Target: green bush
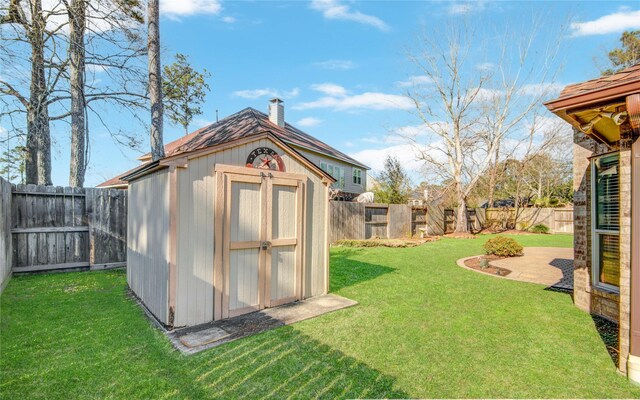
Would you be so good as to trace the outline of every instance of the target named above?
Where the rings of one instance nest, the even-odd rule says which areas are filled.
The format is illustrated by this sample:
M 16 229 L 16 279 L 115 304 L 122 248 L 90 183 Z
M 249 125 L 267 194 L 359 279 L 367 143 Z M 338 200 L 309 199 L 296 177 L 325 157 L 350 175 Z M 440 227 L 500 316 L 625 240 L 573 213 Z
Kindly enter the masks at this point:
M 547 226 L 543 224 L 537 224 L 528 229 L 530 230 L 529 231 L 533 233 L 537 233 L 548 234 L 550 230 L 551 229 Z
M 487 241 L 484 245 L 485 250 L 487 255 L 493 255 L 501 257 L 511 257 L 521 255 L 523 254 L 523 247 L 516 241 L 514 239 L 502 236 L 497 236 Z

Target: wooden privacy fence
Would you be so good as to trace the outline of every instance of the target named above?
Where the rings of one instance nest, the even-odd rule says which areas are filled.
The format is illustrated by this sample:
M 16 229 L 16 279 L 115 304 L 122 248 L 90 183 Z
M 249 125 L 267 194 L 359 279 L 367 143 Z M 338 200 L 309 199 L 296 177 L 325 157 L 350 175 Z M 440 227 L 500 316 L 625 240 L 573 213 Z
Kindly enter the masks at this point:
M 457 217 L 455 209 L 446 209 L 435 206 L 418 206 L 402 205 L 370 204 L 336 201 L 331 201 L 330 206 L 330 238 L 331 242 L 344 239 L 367 239 L 376 237 L 385 238 L 398 238 L 419 235 L 423 232 L 431 236 L 447 234 L 454 231 Z M 477 208 L 467 210 L 469 222 L 469 229 L 473 232 L 478 232 L 486 228 L 501 229 L 526 229 L 536 224 L 543 224 L 550 228 L 550 233 L 573 233 L 573 209 L 567 208 L 560 209 L 546 208 L 528 208 L 518 210 L 517 227 L 515 222 L 516 210 L 512 208 L 490 209 Z
M 126 265 L 127 199 L 127 191 L 113 189 L 77 188 L 28 185 L 18 185 L 13 187 L 11 202 L 12 272 L 29 272 L 49 270 L 79 268 L 101 269 Z
M 574 216 L 572 208 L 524 208 L 516 210 L 515 208 L 490 208 L 485 210 L 486 216 L 486 220 L 485 227 L 489 228 L 510 229 L 527 229 L 532 226 L 537 224 L 541 224 L 545 225 L 549 228 L 551 233 L 573 233 L 573 224 Z
M 344 239 L 367 239 L 376 237 L 383 238 L 396 238 L 411 236 L 412 216 L 411 207 L 407 205 L 390 204 L 370 204 L 336 201 L 331 201 L 329 206 L 330 210 L 330 238 L 331 242 Z
M 12 240 L 10 226 L 11 228 L 11 184 L 0 177 L 0 294 L 8 282 L 11 274 L 12 259 L 11 240 Z

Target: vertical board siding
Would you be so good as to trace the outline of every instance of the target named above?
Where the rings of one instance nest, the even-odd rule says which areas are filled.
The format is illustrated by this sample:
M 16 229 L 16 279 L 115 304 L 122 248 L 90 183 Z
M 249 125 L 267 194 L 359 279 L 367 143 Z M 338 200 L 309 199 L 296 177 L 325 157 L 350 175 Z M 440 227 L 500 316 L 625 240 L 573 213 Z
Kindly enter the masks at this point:
M 216 185 L 214 169 L 216 164 L 244 166 L 248 155 L 254 148 L 264 146 L 274 148 L 281 156 L 287 172 L 304 174 L 309 176 L 306 183 L 307 215 L 304 235 L 305 245 L 305 265 L 303 289 L 305 298 L 325 293 L 326 275 L 326 245 L 324 241 L 326 195 L 321 178 L 290 156 L 278 145 L 268 139 L 260 139 L 253 142 L 189 160 L 188 167 L 178 169 L 178 212 L 177 293 L 175 326 L 185 326 L 208 322 L 213 319 L 213 291 L 214 228 L 216 223 L 222 223 L 214 220 Z
M 12 188 L 9 182 L 0 177 L 0 294 L 10 279 L 13 253 L 12 248 L 11 221 L 12 203 Z
M 346 239 L 362 240 L 376 237 L 381 238 L 398 238 L 411 236 L 411 206 L 402 204 L 373 204 L 337 201 L 330 201 L 330 242 Z
M 390 204 L 388 213 L 389 217 L 388 234 L 389 238 L 395 238 L 410 237 L 412 233 L 411 228 L 411 219 L 412 215 L 410 206 L 402 204 Z
M 126 262 L 127 244 L 126 237 L 127 223 L 127 191 L 112 189 L 88 189 L 86 191 L 86 208 L 88 217 L 90 244 L 90 264 L 108 264 Z
M 518 210 L 514 208 L 490 208 L 483 211 L 486 213 L 483 226 L 489 228 L 498 228 L 509 229 L 513 228 L 520 229 L 526 229 L 537 224 L 543 224 L 550 228 L 550 232 L 555 233 L 573 233 L 573 224 L 574 216 L 573 209 L 569 208 L 560 209 L 550 208 L 522 208 Z M 516 227 L 516 215 L 518 223 Z
M 276 300 L 293 297 L 295 296 L 295 246 L 280 246 L 272 248 L 271 261 L 271 300 Z
M 272 239 L 285 238 L 292 238 L 296 236 L 295 209 L 296 211 L 296 194 L 297 188 L 288 186 L 273 185 L 272 218 Z
M 168 284 L 169 198 L 168 171 L 164 170 L 146 176 L 130 183 L 129 188 L 127 245 L 127 280 L 130 287 L 133 291 L 145 304 L 150 311 L 163 323 L 168 323 Z
M 126 261 L 126 210 L 127 192 L 122 190 L 60 187 L 29 185 L 17 185 L 13 187 L 10 212 L 12 235 L 12 266 L 15 272 L 56 269 L 70 267 L 87 267 L 96 265 L 100 267 L 123 265 Z

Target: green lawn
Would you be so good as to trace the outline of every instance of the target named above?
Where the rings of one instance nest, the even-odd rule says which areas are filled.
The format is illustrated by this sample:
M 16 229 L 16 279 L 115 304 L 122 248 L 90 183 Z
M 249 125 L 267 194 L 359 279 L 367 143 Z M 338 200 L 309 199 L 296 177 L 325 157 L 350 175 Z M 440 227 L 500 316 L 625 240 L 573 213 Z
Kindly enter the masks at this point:
M 446 239 L 414 248 L 333 249 L 331 255 L 331 291 L 358 301 L 358 306 L 244 339 L 191 356 L 181 356 L 147 320 L 136 304 L 127 297 L 124 271 L 57 274 L 14 277 L 0 298 L 0 398 L 124 398 L 293 397 L 297 398 L 430 397 L 640 397 L 640 392 L 617 373 L 589 315 L 574 308 L 568 294 L 544 290 L 541 286 L 489 277 L 457 267 L 455 259 L 481 253 L 483 239 Z M 527 246 L 571 246 L 571 236 L 520 236 L 516 239 Z

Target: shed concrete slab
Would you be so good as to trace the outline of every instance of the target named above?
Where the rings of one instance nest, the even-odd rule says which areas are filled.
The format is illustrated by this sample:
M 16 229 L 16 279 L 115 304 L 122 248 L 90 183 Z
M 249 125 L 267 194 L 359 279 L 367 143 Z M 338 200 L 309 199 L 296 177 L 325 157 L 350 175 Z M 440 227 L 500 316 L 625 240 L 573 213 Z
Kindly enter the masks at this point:
M 196 353 L 228 342 L 259 333 L 278 327 L 291 324 L 352 306 L 358 302 L 333 294 L 326 294 L 299 301 L 228 319 L 190 327 L 165 332 L 174 346 L 183 353 L 190 354 Z

